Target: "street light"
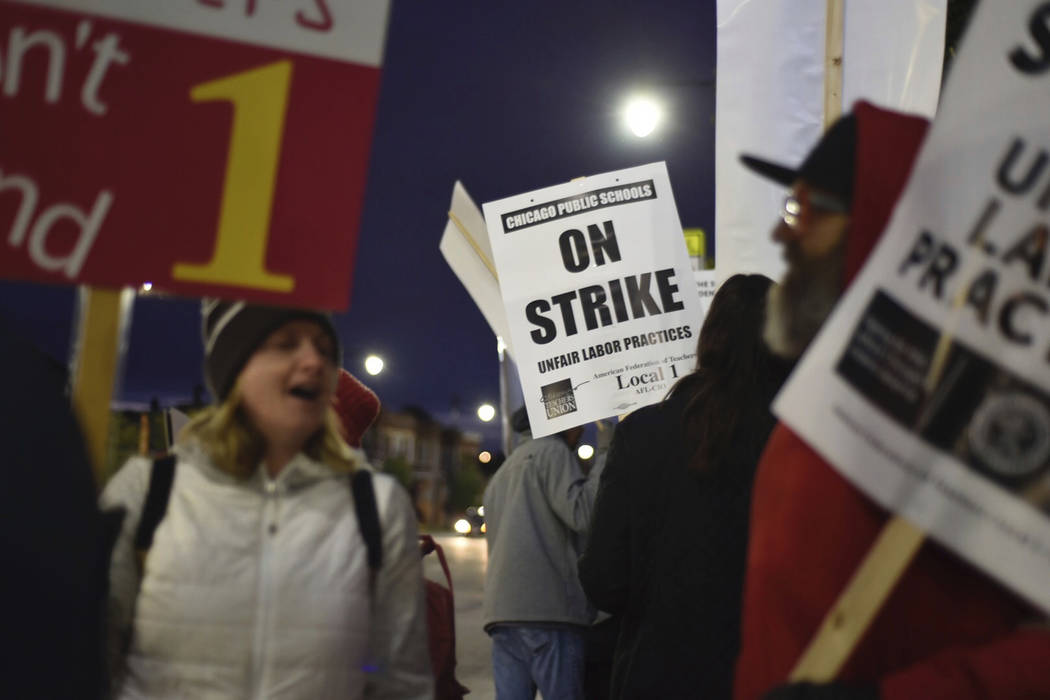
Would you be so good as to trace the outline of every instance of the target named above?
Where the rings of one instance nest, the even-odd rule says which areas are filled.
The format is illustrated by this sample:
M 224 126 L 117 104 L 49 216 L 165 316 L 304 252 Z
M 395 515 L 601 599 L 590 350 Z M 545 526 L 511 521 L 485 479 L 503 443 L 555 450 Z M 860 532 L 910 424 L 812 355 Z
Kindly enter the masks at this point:
M 578 448 L 578 456 L 583 460 L 588 460 L 592 458 L 594 454 L 594 449 L 591 445 L 587 444 L 581 444 Z
M 642 138 L 651 134 L 663 119 L 663 111 L 660 105 L 652 98 L 639 95 L 629 99 L 624 110 L 624 118 L 628 127 L 635 136 Z
M 491 453 L 487 451 L 482 451 L 478 456 L 479 462 L 483 464 L 487 464 L 491 461 L 492 457 Z
M 478 418 L 483 422 L 489 422 L 496 416 L 496 409 L 490 404 L 486 403 L 479 406 L 477 411 Z
M 375 376 L 382 372 L 384 365 L 384 361 L 378 356 L 373 354 L 368 356 L 364 361 L 364 365 L 366 372 L 370 375 Z

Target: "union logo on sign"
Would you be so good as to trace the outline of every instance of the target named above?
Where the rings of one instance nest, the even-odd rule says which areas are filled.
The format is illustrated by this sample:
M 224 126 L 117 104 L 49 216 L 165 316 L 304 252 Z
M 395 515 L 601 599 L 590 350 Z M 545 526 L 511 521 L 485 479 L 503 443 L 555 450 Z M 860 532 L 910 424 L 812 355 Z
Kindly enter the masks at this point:
M 577 404 L 572 384 L 571 379 L 565 379 L 541 387 L 542 399 L 548 420 L 577 411 Z

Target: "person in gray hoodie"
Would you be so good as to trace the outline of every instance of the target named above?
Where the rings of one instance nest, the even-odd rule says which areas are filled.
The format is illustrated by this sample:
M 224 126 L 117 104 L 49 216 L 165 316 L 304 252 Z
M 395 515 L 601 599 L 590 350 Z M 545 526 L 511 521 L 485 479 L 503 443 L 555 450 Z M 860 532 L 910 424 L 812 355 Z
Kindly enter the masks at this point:
M 578 581 L 577 562 L 591 518 L 602 462 L 585 475 L 573 452 L 584 430 L 580 426 L 549 437 L 528 440 L 515 449 L 491 480 L 483 496 L 489 553 L 484 600 L 484 625 L 493 642 L 492 660 L 497 699 L 503 700 L 533 699 L 538 688 L 544 697 L 571 700 L 583 697 L 585 632 L 596 615 Z M 523 410 L 515 415 L 516 428 L 529 429 Z

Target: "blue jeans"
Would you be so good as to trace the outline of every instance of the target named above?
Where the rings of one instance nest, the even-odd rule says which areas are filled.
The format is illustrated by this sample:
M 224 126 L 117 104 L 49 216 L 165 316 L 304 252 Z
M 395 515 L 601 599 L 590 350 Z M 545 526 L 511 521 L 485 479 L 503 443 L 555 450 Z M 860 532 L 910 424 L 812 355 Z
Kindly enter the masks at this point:
M 496 700 L 533 700 L 537 687 L 545 700 L 583 700 L 583 692 L 585 640 L 582 631 L 568 628 L 509 625 L 492 628 L 491 635 L 493 644 L 492 653 Z

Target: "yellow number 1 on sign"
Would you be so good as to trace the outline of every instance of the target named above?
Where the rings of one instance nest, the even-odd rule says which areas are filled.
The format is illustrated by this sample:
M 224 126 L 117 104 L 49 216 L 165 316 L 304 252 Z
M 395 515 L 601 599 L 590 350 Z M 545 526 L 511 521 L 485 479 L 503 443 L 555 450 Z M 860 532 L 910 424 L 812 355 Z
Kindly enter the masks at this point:
M 195 86 L 189 93 L 194 102 L 225 100 L 233 103 L 234 113 L 216 241 L 211 259 L 206 264 L 176 263 L 172 271 L 173 278 L 180 281 L 230 285 L 287 293 L 294 289 L 295 280 L 292 276 L 268 272 L 265 267 L 272 204 L 292 71 L 292 62 L 285 60 Z

